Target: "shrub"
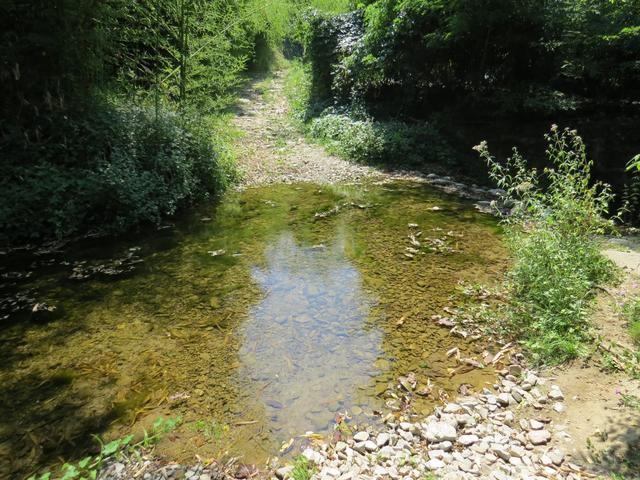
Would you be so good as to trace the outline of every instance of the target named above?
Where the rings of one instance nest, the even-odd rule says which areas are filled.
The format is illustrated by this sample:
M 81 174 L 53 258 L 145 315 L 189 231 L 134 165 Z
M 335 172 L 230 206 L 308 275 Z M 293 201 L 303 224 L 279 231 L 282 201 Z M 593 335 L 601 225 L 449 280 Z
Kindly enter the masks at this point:
M 140 224 L 149 223 L 158 224 L 164 216 L 173 214 L 182 206 L 220 191 L 228 183 L 231 173 L 222 146 L 217 145 L 202 120 L 189 120 L 175 113 L 163 113 L 158 118 L 151 112 L 141 108 L 126 108 L 104 103 L 88 112 L 76 112 L 52 120 L 44 140 L 27 144 L 14 137 L 3 150 L 8 152 L 3 169 L 3 177 L 0 181 L 0 242 L 4 243 L 65 237 L 92 230 L 104 233 L 120 233 Z
M 507 192 L 505 200 L 515 205 L 509 215 L 503 217 L 507 240 L 514 262 L 508 274 L 511 299 L 508 322 L 514 333 L 524 337 L 526 344 L 539 361 L 560 362 L 583 353 L 583 342 L 588 338 L 589 328 L 587 317 L 594 286 L 612 279 L 615 271 L 612 263 L 602 256 L 595 236 L 604 232 L 612 226 L 612 221 L 605 218 L 612 195 L 608 186 L 598 182 L 592 183 L 590 176 L 592 162 L 587 160 L 585 145 L 576 132 L 567 129 L 560 131 L 554 125 L 550 134 L 546 135 L 548 143 L 547 155 L 553 167 L 545 169 L 541 179 L 535 169 L 529 169 L 517 149 L 505 165 L 498 163 L 490 154 L 485 141 L 476 148 L 488 165 L 490 176 Z
M 377 164 L 398 164 L 414 166 L 426 163 L 443 164 L 452 164 L 454 157 L 454 153 L 435 127 L 427 122 L 412 124 L 392 120 L 388 121 L 377 121 L 370 118 L 357 119 L 345 114 L 327 113 L 312 120 L 309 127 L 310 134 L 325 143 L 329 151 L 338 155 L 357 162 Z

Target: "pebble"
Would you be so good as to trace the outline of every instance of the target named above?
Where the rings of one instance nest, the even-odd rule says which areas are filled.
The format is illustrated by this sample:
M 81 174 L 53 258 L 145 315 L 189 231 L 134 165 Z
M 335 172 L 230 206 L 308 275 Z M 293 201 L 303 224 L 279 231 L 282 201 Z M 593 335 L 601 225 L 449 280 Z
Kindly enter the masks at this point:
M 529 423 L 531 429 L 534 430 L 540 430 L 544 428 L 544 424 L 543 423 L 533 419 L 531 419 Z
M 373 441 L 369 440 L 368 440 L 364 442 L 364 447 L 367 451 L 372 452 L 378 450 L 378 446 Z
M 477 435 L 470 434 L 468 435 L 462 435 L 458 437 L 457 442 L 464 446 L 469 446 L 475 443 L 480 439 Z
M 552 385 L 548 394 L 548 397 L 553 400 L 564 400 L 564 396 L 562 392 L 558 386 L 554 385 Z
M 382 432 L 376 436 L 376 443 L 377 447 L 382 447 L 386 445 L 390 442 L 390 436 L 388 433 Z
M 442 460 L 436 459 L 431 459 L 425 463 L 426 468 L 430 470 L 437 470 L 445 467 L 446 465 Z
M 547 453 L 549 458 L 550 458 L 554 465 L 559 466 L 564 462 L 564 457 L 565 457 L 563 452 L 557 449 L 555 449 Z
M 276 477 L 282 480 L 286 479 L 293 470 L 293 466 L 289 465 L 278 468 L 276 471 Z
M 551 435 L 549 431 L 545 430 L 536 430 L 528 433 L 528 438 L 530 442 L 534 445 L 540 445 L 545 444 L 551 439 Z
M 364 442 L 368 440 L 370 436 L 368 432 L 363 431 L 356 433 L 353 437 L 354 441 L 359 442 Z

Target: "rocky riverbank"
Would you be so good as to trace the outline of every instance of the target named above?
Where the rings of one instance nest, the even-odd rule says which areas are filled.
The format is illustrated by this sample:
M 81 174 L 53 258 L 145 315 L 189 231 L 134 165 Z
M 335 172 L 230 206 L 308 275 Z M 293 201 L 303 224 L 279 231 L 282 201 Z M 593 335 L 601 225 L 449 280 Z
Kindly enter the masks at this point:
M 596 477 L 574 462 L 567 453 L 571 445 L 571 437 L 557 414 L 564 411 L 564 396 L 560 388 L 541 376 L 514 363 L 500 373 L 496 383 L 476 394 L 467 394 L 436 408 L 433 414 L 423 418 L 407 414 L 400 415 L 388 413 L 380 428 L 371 427 L 337 439 L 312 443 L 301 453 L 308 461 L 308 470 L 316 480 L 396 479 L 415 480 L 428 478 L 509 480 L 514 479 L 562 479 L 573 480 Z M 174 464 L 163 465 L 152 458 L 131 458 L 110 462 L 97 477 L 101 480 L 120 480 L 134 478 L 149 480 L 208 480 L 242 478 L 266 478 L 284 480 L 293 478 L 294 465 L 280 465 L 269 471 L 259 471 L 253 467 L 239 464 L 185 466 Z
M 565 452 L 565 448 L 571 440 L 563 425 L 549 417 L 549 411 L 562 412 L 564 396 L 560 388 L 529 370 L 524 372 L 519 365 L 515 364 L 502 372 L 496 384 L 475 395 L 463 396 L 436 409 L 433 415 L 423 418 L 387 416 L 384 429 L 359 431 L 353 437 L 334 443 L 323 443 L 305 450 L 303 454 L 315 468 L 314 479 L 324 480 L 381 479 L 422 479 L 426 478 L 465 479 L 487 478 L 496 480 L 519 479 L 575 479 L 592 477 L 583 468 L 573 463 Z M 281 479 L 291 478 L 292 466 L 285 466 L 276 471 L 276 476 Z

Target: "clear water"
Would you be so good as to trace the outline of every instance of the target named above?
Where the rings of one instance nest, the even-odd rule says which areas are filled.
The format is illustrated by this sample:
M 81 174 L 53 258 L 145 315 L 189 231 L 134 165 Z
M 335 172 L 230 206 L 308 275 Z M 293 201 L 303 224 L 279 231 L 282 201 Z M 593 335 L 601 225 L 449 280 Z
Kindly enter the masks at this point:
M 479 386 L 493 378 L 489 368 L 449 377 L 447 369 L 456 366 L 444 353 L 455 344 L 468 354 L 478 356 L 477 345 L 464 343 L 433 323 L 430 317 L 455 300 L 458 281 L 489 282 L 504 268 L 504 252 L 494 219 L 474 211 L 472 206 L 417 184 L 404 182 L 382 185 L 320 187 L 312 185 L 274 186 L 228 194 L 224 200 L 177 221 L 172 227 L 113 242 L 85 242 L 65 251 L 5 257 L 0 297 L 14 297 L 19 292 L 56 307 L 52 313 L 8 312 L 1 331 L 0 476 L 19 477 L 90 447 L 92 433 L 115 437 L 147 427 L 159 416 L 183 416 L 183 425 L 159 445 L 158 452 L 178 461 L 240 455 L 244 461 L 258 463 L 278 454 L 282 444 L 295 437 L 294 450 L 304 432 L 332 433 L 337 413 L 350 411 L 354 423 L 376 422 L 374 411 L 396 406 L 383 392 L 401 376 L 413 371 L 422 385 L 428 380 L 444 392 L 454 392 L 463 382 Z M 123 269 L 112 259 L 132 257 L 131 271 L 113 275 L 96 268 L 102 265 Z M 420 253 L 408 259 L 409 234 L 422 230 Z M 435 400 L 417 397 L 410 408 L 426 414 Z M 28 278 L 15 280 L 15 272 L 32 272 Z

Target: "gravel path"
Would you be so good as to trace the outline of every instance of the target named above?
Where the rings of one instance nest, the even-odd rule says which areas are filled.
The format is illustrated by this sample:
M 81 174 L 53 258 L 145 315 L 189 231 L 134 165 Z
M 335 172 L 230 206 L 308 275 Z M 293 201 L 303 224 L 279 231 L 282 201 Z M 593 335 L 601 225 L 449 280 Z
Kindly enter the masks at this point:
M 263 185 L 278 183 L 311 182 L 321 184 L 344 182 L 359 182 L 365 179 L 383 179 L 388 175 L 374 168 L 355 164 L 330 155 L 320 146 L 308 142 L 292 123 L 289 117 L 289 109 L 284 93 L 284 81 L 282 72 L 276 72 L 272 79 L 253 82 L 245 91 L 239 101 L 237 116 L 234 121 L 235 126 L 245 134 L 237 143 L 239 166 L 244 176 L 239 187 Z

